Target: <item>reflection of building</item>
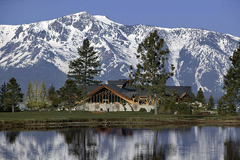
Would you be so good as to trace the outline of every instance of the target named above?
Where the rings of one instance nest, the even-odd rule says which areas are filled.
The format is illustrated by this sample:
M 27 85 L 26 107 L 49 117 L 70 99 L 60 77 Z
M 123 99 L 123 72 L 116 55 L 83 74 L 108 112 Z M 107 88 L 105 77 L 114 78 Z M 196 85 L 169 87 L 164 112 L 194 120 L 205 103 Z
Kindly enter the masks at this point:
M 135 88 L 130 80 L 120 79 L 121 80 L 113 81 L 108 81 L 108 84 L 103 84 L 99 86 L 88 86 L 87 90 L 88 92 L 87 107 L 86 105 L 85 110 L 94 111 L 102 111 L 100 110 L 109 111 L 130 111 L 135 110 L 137 111 L 141 109 L 139 108 L 145 108 L 148 112 L 152 109 L 154 108 L 153 105 L 153 100 L 148 98 L 147 93 L 146 91 L 141 91 Z M 191 93 L 191 87 L 189 86 L 167 86 L 165 95 L 174 96 L 176 101 L 180 101 L 187 98 L 190 98 Z

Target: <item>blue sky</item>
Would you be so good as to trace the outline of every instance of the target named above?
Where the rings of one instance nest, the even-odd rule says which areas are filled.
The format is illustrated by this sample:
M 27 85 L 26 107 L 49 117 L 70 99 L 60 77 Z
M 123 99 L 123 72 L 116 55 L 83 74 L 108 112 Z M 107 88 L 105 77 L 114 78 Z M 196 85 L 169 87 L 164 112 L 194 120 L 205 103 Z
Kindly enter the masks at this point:
M 191 28 L 197 28 L 211 30 L 223 33 L 228 33 L 240 37 L 240 0 L 0 0 L 0 24 L 24 24 L 53 19 L 63 16 L 83 11 L 86 11 L 93 15 L 105 15 L 110 19 L 116 22 L 128 25 L 142 24 L 149 25 L 172 28 L 178 27 Z

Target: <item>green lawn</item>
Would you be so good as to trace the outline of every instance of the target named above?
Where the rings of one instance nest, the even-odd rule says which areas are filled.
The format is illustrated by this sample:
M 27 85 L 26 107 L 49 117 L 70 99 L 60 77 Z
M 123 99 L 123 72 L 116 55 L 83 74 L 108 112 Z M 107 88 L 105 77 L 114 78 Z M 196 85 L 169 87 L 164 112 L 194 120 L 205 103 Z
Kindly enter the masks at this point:
M 24 112 L 18 112 L 12 113 L 0 112 L 0 122 L 23 122 L 23 121 L 31 123 L 40 122 L 46 123 L 51 122 L 101 122 L 107 120 L 111 121 L 128 122 L 134 121 L 135 122 L 170 122 L 177 123 L 180 121 L 187 123 L 193 122 L 197 123 L 199 122 L 207 124 L 208 122 L 215 123 L 235 123 L 240 124 L 240 116 L 225 116 L 209 115 L 205 116 L 199 115 L 159 115 L 155 116 L 153 113 L 135 112 L 118 112 L 98 113 L 84 112 L 78 111 L 74 111 L 70 113 L 66 111 L 26 111 Z
M 132 112 L 116 112 L 100 113 L 82 112 L 78 111 L 74 111 L 71 113 L 70 113 L 66 111 L 26 111 L 24 112 L 17 112 L 13 113 L 7 112 L 0 112 L 0 121 L 5 121 L 24 120 L 43 120 L 54 119 L 58 120 L 63 119 L 95 119 L 104 118 L 102 119 L 109 118 L 131 118 L 135 117 L 144 118 L 149 118 L 154 116 L 153 113 Z

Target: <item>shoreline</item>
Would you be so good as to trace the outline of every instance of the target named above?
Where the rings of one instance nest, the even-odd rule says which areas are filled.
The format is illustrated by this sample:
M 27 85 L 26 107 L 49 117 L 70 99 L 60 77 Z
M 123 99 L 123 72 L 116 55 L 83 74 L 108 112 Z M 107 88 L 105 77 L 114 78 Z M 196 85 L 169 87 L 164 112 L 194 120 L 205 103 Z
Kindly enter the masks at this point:
M 240 127 L 240 121 L 238 116 L 237 119 L 196 119 L 192 118 L 190 119 L 159 119 L 158 118 L 154 119 L 146 118 L 122 118 L 117 120 L 109 118 L 97 119 L 57 119 L 35 120 L 22 120 L 4 121 L 0 121 L 0 131 L 18 129 L 16 130 L 23 129 L 30 129 L 32 130 L 40 128 L 43 129 L 55 129 L 68 128 L 77 127 L 96 128 L 100 127 L 117 128 L 158 128 L 169 126 L 225 126 L 229 126 Z
M 76 127 L 80 127 L 111 126 L 121 127 L 122 126 L 126 127 L 130 126 L 143 127 L 154 127 L 154 128 L 163 126 L 172 125 L 179 126 L 177 125 L 206 126 L 240 126 L 240 115 L 232 116 L 204 115 L 165 115 L 167 114 L 154 115 L 153 113 L 139 112 L 119 112 L 93 113 L 89 112 L 75 111 L 71 113 L 64 111 L 59 112 L 55 111 L 26 111 L 24 112 L 9 113 L 4 112 L 0 112 L 0 130 L 20 128 L 59 128 Z

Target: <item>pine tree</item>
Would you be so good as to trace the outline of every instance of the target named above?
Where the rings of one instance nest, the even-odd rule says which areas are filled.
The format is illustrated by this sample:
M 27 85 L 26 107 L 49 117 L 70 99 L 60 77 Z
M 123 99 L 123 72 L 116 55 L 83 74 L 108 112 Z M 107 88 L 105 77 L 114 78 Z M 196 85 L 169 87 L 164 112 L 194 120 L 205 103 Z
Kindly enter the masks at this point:
M 71 113 L 71 109 L 74 107 L 76 102 L 77 102 L 78 98 L 77 99 L 78 91 L 77 86 L 75 81 L 74 81 L 70 79 L 68 79 L 65 83 L 63 87 L 60 88 L 57 92 L 59 96 L 59 101 L 63 104 L 69 108 L 70 113 Z
M 15 78 L 11 78 L 7 84 L 6 88 L 6 92 L 4 98 L 4 110 L 7 111 L 12 110 L 12 112 L 14 112 L 16 107 L 17 107 L 18 103 L 23 101 L 23 94 L 21 93 L 21 89 L 19 84 L 17 82 Z
M 214 107 L 214 100 L 212 95 L 211 95 L 208 101 L 207 109 L 210 110 L 212 110 Z
M 191 94 L 191 101 L 194 102 L 196 101 L 196 97 L 194 93 L 192 91 Z
M 5 83 L 1 86 L 0 91 L 0 112 L 4 111 L 4 98 L 6 91 L 6 83 L 4 82 Z
M 147 90 L 149 97 L 153 98 L 154 96 L 155 115 L 157 115 L 158 114 L 157 109 L 157 98 L 161 97 L 163 95 L 161 94 L 165 92 L 166 83 L 167 79 L 171 77 L 173 74 L 174 67 L 175 66 L 171 65 L 171 72 L 167 72 L 165 68 L 165 64 L 168 59 L 167 54 L 168 56 L 169 50 L 167 49 L 163 50 L 164 44 L 164 40 L 159 37 L 157 32 L 155 29 L 155 31 L 150 33 L 150 34 L 143 42 L 139 44 L 137 52 L 138 52 L 137 58 L 138 58 L 140 62 L 136 65 L 137 69 L 135 73 L 131 72 L 130 78 L 134 79 L 135 83 L 139 87 L 143 90 Z M 129 69 L 133 69 L 132 65 Z
M 95 52 L 93 47 L 90 47 L 90 43 L 88 39 L 84 39 L 82 47 L 78 48 L 78 53 L 79 57 L 76 60 L 70 61 L 69 69 L 71 70 L 68 73 L 68 77 L 74 79 L 72 80 L 76 81 L 77 85 L 81 86 L 82 94 L 85 95 L 86 95 L 86 86 L 89 85 L 97 85 L 102 82 L 93 79 L 95 78 L 93 77 L 97 76 L 100 70 L 97 68 L 100 66 L 100 62 L 98 59 L 98 57 Z
M 55 108 L 58 107 L 58 99 L 57 94 L 55 90 L 55 88 L 52 84 L 48 90 L 48 95 L 47 93 L 48 100 L 50 105 Z
M 203 92 L 202 88 L 198 88 L 200 89 L 198 90 L 196 100 L 202 103 L 202 104 L 206 104 L 205 97 L 203 93 Z
M 224 96 L 222 96 L 218 101 L 217 105 L 217 109 L 218 115 L 225 115 L 226 113 L 226 100 Z
M 230 56 L 229 58 L 232 64 L 227 73 L 224 77 L 224 84 L 223 88 L 226 92 L 224 96 L 225 97 L 227 97 L 228 109 L 228 114 L 235 114 L 236 112 L 236 104 L 239 104 L 240 102 L 240 42 L 239 45 L 238 49 L 234 51 L 233 56 Z

